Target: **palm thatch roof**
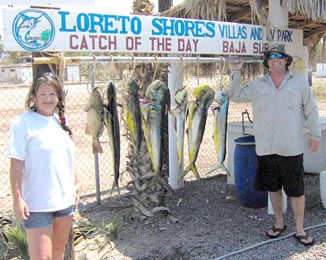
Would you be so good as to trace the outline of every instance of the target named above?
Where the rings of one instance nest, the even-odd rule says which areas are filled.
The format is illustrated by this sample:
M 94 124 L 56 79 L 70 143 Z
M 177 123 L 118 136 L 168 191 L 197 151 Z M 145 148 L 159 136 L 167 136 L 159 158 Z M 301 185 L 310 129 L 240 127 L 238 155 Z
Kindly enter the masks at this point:
M 268 14 L 269 0 L 185 0 L 181 3 L 171 8 L 164 13 L 165 16 L 199 19 L 224 21 L 240 23 L 250 23 L 254 24 L 267 25 L 268 21 Z M 296 29 L 302 29 L 304 32 L 304 38 L 310 37 L 316 35 L 322 34 L 326 32 L 326 1 L 322 0 L 273 0 L 276 1 L 280 1 L 283 6 L 286 6 L 289 12 L 289 28 Z
M 223 21 L 239 23 L 266 25 L 269 23 L 268 14 L 269 4 L 269 0 L 185 0 L 181 3 L 171 8 L 161 15 L 173 17 Z M 288 28 L 304 30 L 303 31 L 304 44 L 308 46 L 310 58 L 310 65 L 314 64 L 317 45 L 326 32 L 326 0 L 272 0 L 275 1 L 280 1 L 281 4 L 288 9 Z

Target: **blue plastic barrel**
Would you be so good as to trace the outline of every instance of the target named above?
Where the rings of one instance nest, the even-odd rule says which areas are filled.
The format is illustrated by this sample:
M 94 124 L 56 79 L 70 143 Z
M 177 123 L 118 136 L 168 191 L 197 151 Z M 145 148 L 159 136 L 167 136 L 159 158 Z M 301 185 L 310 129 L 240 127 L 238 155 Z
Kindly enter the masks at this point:
M 267 207 L 268 201 L 268 193 L 263 191 L 255 191 L 255 180 L 257 161 L 257 156 L 255 150 L 255 138 L 251 135 L 236 138 L 234 141 L 236 145 L 234 155 L 234 170 L 235 184 L 237 197 L 239 201 L 243 206 L 252 208 L 256 208 Z

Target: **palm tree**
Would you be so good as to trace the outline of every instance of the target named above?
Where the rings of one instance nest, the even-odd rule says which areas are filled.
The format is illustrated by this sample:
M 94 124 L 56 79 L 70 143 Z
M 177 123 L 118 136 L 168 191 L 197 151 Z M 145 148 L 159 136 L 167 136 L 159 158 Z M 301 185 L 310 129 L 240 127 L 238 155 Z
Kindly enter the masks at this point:
M 168 155 L 167 116 L 163 118 L 161 144 L 163 157 L 162 160 L 162 170 L 159 175 L 154 173 L 152 164 L 143 133 L 141 139 L 140 156 L 137 156 L 132 145 L 130 145 L 128 156 L 129 160 L 127 170 L 133 180 L 133 188 L 132 197 L 134 205 L 137 210 L 134 216 L 145 217 L 150 217 L 159 212 L 168 212 L 165 203 L 165 196 L 167 189 L 169 189 L 167 178 L 168 166 Z M 167 70 L 166 66 L 159 64 L 148 64 L 136 64 L 133 77 L 137 80 L 139 89 L 138 91 L 141 99 L 145 99 L 146 88 L 155 80 L 159 80 L 167 84 Z M 133 2 L 133 13 L 139 15 L 149 15 L 153 14 L 154 5 L 148 0 L 137 0 Z M 167 7 L 166 2 L 172 2 L 170 1 L 160 1 L 163 7 L 162 3 Z M 162 114 L 166 115 L 168 114 L 164 110 Z

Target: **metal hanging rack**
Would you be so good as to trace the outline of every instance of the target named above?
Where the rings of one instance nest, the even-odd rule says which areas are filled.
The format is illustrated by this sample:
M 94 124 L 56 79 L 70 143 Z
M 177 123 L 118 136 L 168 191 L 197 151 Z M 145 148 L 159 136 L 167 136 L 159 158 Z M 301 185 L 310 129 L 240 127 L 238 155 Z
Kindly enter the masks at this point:
M 246 63 L 254 63 L 263 61 L 263 56 L 254 56 L 232 57 L 221 57 L 223 56 L 215 57 L 204 57 L 196 56 L 192 57 L 176 56 L 123 56 L 77 56 L 75 57 L 64 57 L 65 64 L 78 63 L 87 63 L 91 62 L 94 63 L 109 62 L 132 63 L 147 63 L 151 62 L 160 63 L 178 63 L 182 62 L 187 63 L 195 63 L 199 61 L 203 63 L 209 63 L 232 62 L 236 62 L 241 60 Z M 32 64 L 58 64 L 58 58 L 51 56 L 53 57 L 36 57 L 32 58 Z

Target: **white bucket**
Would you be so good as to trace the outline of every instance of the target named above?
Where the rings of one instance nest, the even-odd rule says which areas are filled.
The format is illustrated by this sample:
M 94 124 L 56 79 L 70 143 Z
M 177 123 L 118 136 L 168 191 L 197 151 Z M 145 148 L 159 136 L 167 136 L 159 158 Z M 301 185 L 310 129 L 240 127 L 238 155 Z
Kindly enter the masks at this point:
M 320 172 L 320 194 L 323 207 L 324 208 L 326 209 L 326 170 L 324 170 Z
M 284 214 L 287 210 L 287 196 L 282 188 L 282 210 Z M 273 215 L 274 215 L 274 212 L 270 198 L 269 193 L 268 194 L 268 214 Z M 325 183 L 325 187 L 326 189 L 326 185 Z M 326 182 L 326 179 L 325 180 Z

